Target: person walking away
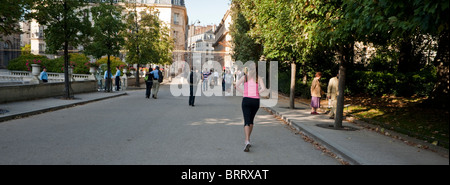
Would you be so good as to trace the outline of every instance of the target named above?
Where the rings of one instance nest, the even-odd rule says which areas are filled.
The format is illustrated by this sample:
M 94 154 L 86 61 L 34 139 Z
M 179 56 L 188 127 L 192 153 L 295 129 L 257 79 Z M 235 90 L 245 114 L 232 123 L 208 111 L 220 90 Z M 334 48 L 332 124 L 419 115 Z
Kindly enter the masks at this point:
M 150 73 L 154 70 L 151 68 L 149 68 L 149 70 L 146 75 L 144 79 L 146 83 L 146 98 L 149 99 L 150 97 L 151 91 L 153 84 L 153 74 Z
M 196 71 L 197 70 L 192 69 L 189 75 L 189 79 L 188 79 L 190 86 L 189 107 L 190 106 L 194 107 L 195 101 L 195 95 L 197 87 L 198 81 L 198 75 Z
M 248 73 L 242 77 L 238 80 L 236 85 L 236 89 L 243 94 L 243 97 L 241 106 L 243 114 L 244 119 L 244 123 L 245 143 L 244 152 L 249 152 L 249 148 L 251 147 L 250 140 L 250 136 L 251 136 L 254 124 L 254 119 L 259 108 L 260 104 L 260 100 L 259 91 L 265 91 L 266 89 L 261 77 L 257 77 L 256 68 L 256 64 L 251 64 L 248 68 Z M 243 82 L 244 86 L 243 91 L 240 87 Z
M 322 75 L 322 73 L 320 72 L 316 72 L 315 77 L 313 80 L 311 87 L 311 96 L 312 96 L 310 105 L 312 109 L 311 110 L 311 114 L 315 115 L 318 114 L 317 111 L 318 108 L 320 108 L 320 99 L 323 92 L 321 88 L 320 81 L 319 81 Z
M 329 114 L 329 118 L 333 120 L 336 113 L 337 101 L 337 97 L 339 94 L 338 90 L 339 84 L 339 79 L 338 81 L 339 74 L 336 75 L 336 76 L 330 79 L 328 84 L 327 91 L 327 96 L 329 100 L 330 102 L 331 100 L 331 110 Z
M 43 81 L 45 83 L 49 82 L 48 81 L 48 78 L 47 69 L 44 67 L 42 72 L 40 74 L 39 79 Z
M 116 68 L 115 80 L 116 88 L 117 91 L 121 90 L 120 89 L 120 80 L 121 72 L 118 66 Z
M 157 95 L 159 90 L 160 83 L 158 79 L 163 77 L 159 75 L 162 74 L 159 71 L 159 66 L 156 66 L 155 70 L 153 70 L 150 74 L 154 75 L 153 76 L 153 84 L 152 91 L 153 93 L 152 98 L 157 99 Z

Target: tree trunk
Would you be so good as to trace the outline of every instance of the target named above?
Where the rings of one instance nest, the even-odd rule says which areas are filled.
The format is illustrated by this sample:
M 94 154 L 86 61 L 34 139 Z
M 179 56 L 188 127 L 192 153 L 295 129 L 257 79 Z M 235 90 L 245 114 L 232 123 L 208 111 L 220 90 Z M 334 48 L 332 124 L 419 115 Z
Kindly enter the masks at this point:
M 296 72 L 296 66 L 295 61 L 292 61 L 291 64 L 291 77 L 290 94 L 290 109 L 294 109 L 295 107 L 295 94 Z
M 73 97 L 71 90 L 69 74 L 69 55 L 68 51 L 69 43 L 67 39 L 68 39 L 68 34 L 69 30 L 68 29 L 67 20 L 63 20 L 64 24 L 64 31 L 66 35 L 64 45 L 64 71 L 65 87 L 65 91 L 64 98 L 67 99 L 72 99 Z M 67 15 L 66 15 L 69 10 L 67 6 L 67 2 L 64 2 L 63 6 L 64 8 L 64 19 L 68 18 L 67 17 Z
M 449 85 L 450 78 L 449 77 L 449 66 L 450 62 L 449 60 L 450 56 L 450 52 L 449 43 L 450 42 L 448 30 L 442 32 L 439 38 L 438 44 L 438 48 L 436 56 L 434 63 L 437 69 L 437 80 L 433 90 L 430 96 L 426 102 L 425 100 L 425 105 L 430 107 L 447 109 L 449 105 L 449 94 L 448 94 L 450 90 Z
M 136 87 L 140 87 L 139 78 L 140 73 L 139 70 L 140 65 L 138 64 L 137 63 L 136 75 L 135 73 L 136 83 Z
M 346 69 L 347 65 L 351 62 L 353 53 L 353 43 L 339 47 L 339 58 L 340 62 L 339 67 L 339 86 L 338 90 L 339 94 L 337 98 L 337 104 L 336 111 L 334 128 L 337 129 L 342 128 L 343 115 L 344 105 L 344 93 L 345 87 Z
M 64 97 L 65 99 L 69 99 L 73 98 L 73 96 L 71 90 L 69 74 L 69 58 L 68 47 L 68 43 L 67 40 L 64 44 L 64 70 L 65 88 L 65 93 Z

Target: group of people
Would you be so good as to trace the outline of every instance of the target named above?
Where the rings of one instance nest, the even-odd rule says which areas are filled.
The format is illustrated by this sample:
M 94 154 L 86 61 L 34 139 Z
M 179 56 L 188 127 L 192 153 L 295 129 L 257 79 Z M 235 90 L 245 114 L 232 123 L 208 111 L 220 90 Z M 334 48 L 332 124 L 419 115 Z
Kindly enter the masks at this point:
M 310 103 L 311 109 L 311 114 L 315 115 L 320 113 L 317 113 L 317 109 L 320 108 L 320 100 L 323 94 L 326 94 L 322 91 L 320 81 L 322 74 L 321 72 L 317 72 L 313 81 L 311 85 L 311 105 Z M 330 119 L 334 119 L 336 112 L 337 101 L 339 81 L 338 78 L 339 75 L 335 75 L 337 76 L 331 78 L 329 81 L 327 89 L 327 96 L 331 109 L 329 116 Z
M 209 71 L 205 68 L 206 69 L 202 72 L 201 77 L 202 83 L 202 87 L 203 91 L 207 91 L 208 89 L 208 85 L 210 86 L 214 86 L 218 85 L 219 73 L 218 71 L 213 69 L 209 70 Z
M 245 136 L 244 145 L 244 152 L 249 152 L 251 146 L 250 139 L 253 129 L 255 116 L 259 109 L 260 105 L 260 92 L 267 90 L 261 78 L 256 73 L 257 69 L 255 64 L 250 64 L 241 75 L 237 75 L 236 90 L 242 93 L 243 97 L 241 105 L 244 121 L 244 132 Z M 208 90 L 208 78 L 213 74 L 215 86 L 217 85 L 218 75 L 217 71 L 209 71 L 205 70 L 202 74 L 199 73 L 197 69 L 191 69 L 188 79 L 190 86 L 189 106 L 195 107 L 195 91 L 194 85 L 198 84 L 200 79 L 203 81 L 202 85 L 204 90 Z M 146 98 L 149 99 L 152 93 L 152 98 L 157 99 L 160 83 L 163 79 L 163 75 L 158 66 L 154 70 L 150 68 L 145 77 L 146 87 Z M 315 115 L 320 113 L 317 113 L 317 109 L 320 108 L 320 100 L 324 92 L 321 88 L 320 79 L 322 76 L 322 72 L 317 72 L 311 84 L 311 114 Z M 330 118 L 333 119 L 336 113 L 336 108 L 338 92 L 338 83 L 339 85 L 338 74 L 336 76 L 330 79 L 327 90 L 327 97 L 331 104 L 331 110 L 329 114 Z M 225 91 L 230 89 L 233 81 L 233 77 L 229 70 L 224 70 L 222 78 L 222 90 Z M 45 82 L 48 82 L 48 78 L 45 67 L 40 75 L 40 79 Z M 119 90 L 120 77 L 121 73 L 117 66 L 117 71 L 115 76 L 117 88 Z M 107 76 L 107 72 L 105 72 L 105 80 Z M 243 89 L 241 89 L 241 85 L 243 85 Z
M 153 99 L 157 99 L 157 95 L 159 91 L 159 87 L 161 82 L 162 82 L 163 76 L 159 66 L 156 66 L 154 71 L 151 67 L 144 78 L 146 85 L 146 92 L 145 96 L 148 100 L 149 99 L 151 94 Z M 116 67 L 116 73 L 114 77 L 110 73 L 110 78 L 115 80 L 116 88 L 118 92 L 120 89 L 120 80 L 121 72 L 119 68 L 120 67 Z M 104 77 L 105 81 L 107 79 L 108 71 L 105 71 Z
M 144 78 L 146 85 L 146 98 L 149 99 L 151 94 L 153 99 L 157 99 L 160 85 L 163 79 L 163 75 L 159 67 L 160 66 L 156 66 L 154 71 L 152 68 L 149 68 L 149 70 Z
M 120 89 L 120 77 L 122 74 L 118 66 L 116 68 L 116 73 L 113 77 L 112 74 L 108 72 L 108 70 L 105 71 L 103 79 L 104 77 L 105 81 L 105 91 L 107 90 L 109 85 L 108 76 L 108 74 L 110 79 L 115 79 L 116 90 L 119 91 Z
M 202 85 L 202 89 L 203 91 L 207 91 L 208 90 L 208 86 L 214 86 L 218 85 L 219 77 L 219 73 L 218 71 L 213 69 L 209 70 L 209 71 L 205 68 L 203 72 L 201 74 Z M 222 75 L 221 74 L 222 84 L 222 91 L 227 94 L 224 95 L 230 95 L 231 93 L 231 86 L 233 83 L 234 77 L 229 69 L 224 69 Z M 198 73 L 198 71 L 195 72 Z
M 256 64 L 250 64 L 242 74 L 237 76 L 236 90 L 242 93 L 243 97 L 241 105 L 244 121 L 244 132 L 245 136 L 244 145 L 244 152 L 249 152 L 251 145 L 250 139 L 253 129 L 255 116 L 259 109 L 260 103 L 260 92 L 267 90 L 261 78 L 256 74 Z M 208 89 L 208 77 L 214 73 L 206 70 L 200 74 L 196 69 L 191 69 L 188 80 L 190 88 L 189 106 L 194 106 L 195 98 L 194 85 L 199 83 L 199 79 L 197 75 L 201 75 L 203 91 Z M 320 113 L 317 113 L 317 109 L 320 108 L 320 99 L 324 93 L 321 88 L 320 79 L 322 75 L 322 72 L 317 72 L 311 86 L 311 114 L 315 115 Z M 336 108 L 338 92 L 338 74 L 336 76 L 330 79 L 327 90 L 327 97 L 331 103 L 332 109 L 329 114 L 330 118 L 334 119 L 336 112 Z M 225 70 L 222 77 L 222 84 L 223 92 L 231 87 L 233 78 L 229 71 Z M 213 82 L 217 82 L 217 78 L 215 78 Z M 244 89 L 241 89 L 241 85 L 243 85 Z M 226 87 L 228 83 L 230 87 Z

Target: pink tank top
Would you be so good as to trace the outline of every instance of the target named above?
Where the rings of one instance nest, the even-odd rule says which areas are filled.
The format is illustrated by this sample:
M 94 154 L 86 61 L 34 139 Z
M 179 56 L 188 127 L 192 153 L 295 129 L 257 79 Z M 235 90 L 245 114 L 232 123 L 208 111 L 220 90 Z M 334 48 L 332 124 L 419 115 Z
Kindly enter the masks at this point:
M 249 81 L 244 83 L 244 92 L 243 97 L 258 99 L 261 97 L 259 97 L 258 84 L 252 79 Z

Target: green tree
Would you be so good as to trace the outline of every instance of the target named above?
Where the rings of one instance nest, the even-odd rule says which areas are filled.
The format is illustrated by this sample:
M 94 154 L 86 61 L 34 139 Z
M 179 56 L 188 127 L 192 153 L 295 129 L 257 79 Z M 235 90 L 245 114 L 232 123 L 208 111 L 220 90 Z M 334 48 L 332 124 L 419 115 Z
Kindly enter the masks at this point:
M 116 6 L 113 4 L 113 0 L 109 0 L 108 4 L 103 1 L 98 1 L 98 5 L 91 8 L 92 17 L 94 25 L 92 32 L 92 42 L 89 43 L 85 49 L 86 53 L 95 57 L 98 59 L 103 56 L 107 56 L 107 70 L 109 74 L 114 74 L 111 71 L 111 62 L 110 57 L 119 55 L 121 47 L 124 43 L 124 39 L 122 33 L 125 29 L 125 25 L 122 21 L 122 15 L 123 8 L 120 6 Z M 106 85 L 107 87 L 107 92 L 111 92 L 112 88 L 112 83 L 110 75 L 107 75 Z
M 159 44 L 157 48 L 159 49 L 158 56 L 158 60 L 154 62 L 160 64 L 172 64 L 173 59 L 172 56 L 173 56 L 174 42 L 173 38 L 169 35 L 170 31 L 171 30 L 167 27 L 163 26 L 160 31 L 160 35 Z
M 326 10 L 320 9 L 323 3 L 325 5 L 330 2 L 324 3 L 317 1 L 291 0 L 282 1 L 262 0 L 233 0 L 232 2 L 239 5 L 244 16 L 252 27 L 248 34 L 259 43 L 263 44 L 263 53 L 267 58 L 285 61 L 291 65 L 290 105 L 290 108 L 295 108 L 294 102 L 296 85 L 297 64 L 301 64 L 303 79 L 303 83 L 306 84 L 307 69 L 314 68 L 314 63 L 318 60 L 310 60 L 319 54 L 327 54 L 324 56 L 330 56 L 333 52 L 320 52 L 320 50 L 327 50 L 329 43 L 325 44 L 315 37 L 320 24 L 327 21 L 327 17 Z
M 232 3 L 232 23 L 230 27 L 230 35 L 233 37 L 232 42 L 233 49 L 232 58 L 236 61 L 240 61 L 244 62 L 251 61 L 255 61 L 255 62 L 259 60 L 262 54 L 262 45 L 256 42 L 256 40 L 249 35 L 252 26 L 247 20 L 243 14 L 239 3 Z
M 263 46 L 263 52 L 266 58 L 289 62 L 291 66 L 291 76 L 290 99 L 290 108 L 294 108 L 295 106 L 294 100 L 295 94 L 296 63 L 301 60 L 295 49 L 298 46 L 295 40 L 296 35 L 292 34 L 293 32 L 292 23 L 290 17 L 290 11 L 291 5 L 289 1 L 256 0 L 233 0 L 232 3 L 241 8 L 242 13 L 250 24 L 254 25 L 250 30 L 249 35 L 256 40 L 257 43 L 261 43 Z
M 342 127 L 344 104 L 344 97 L 347 67 L 353 62 L 354 50 L 354 44 L 360 34 L 355 33 L 355 28 L 351 21 L 345 17 L 346 13 L 343 9 L 343 1 L 338 0 L 329 2 L 315 1 L 310 4 L 306 3 L 307 11 L 315 16 L 309 18 L 313 18 L 310 24 L 316 26 L 312 33 L 313 41 L 327 46 L 333 49 L 337 56 L 337 59 L 339 63 L 339 86 L 336 112 L 334 128 L 338 129 Z
M 123 34 L 126 39 L 124 50 L 127 50 L 126 59 L 127 63 L 132 64 L 137 64 L 137 69 L 141 65 L 152 63 L 159 64 L 170 63 L 172 59 L 171 59 L 173 47 L 173 40 L 169 35 L 170 31 L 163 24 L 159 19 L 159 12 L 153 7 L 146 7 L 138 12 L 136 3 L 127 3 L 128 10 L 130 10 L 126 16 L 126 29 L 129 30 Z M 139 87 L 139 73 L 136 73 L 136 83 Z
M 138 71 L 140 66 L 149 63 L 147 56 L 148 57 L 154 56 L 156 52 L 151 50 L 154 48 L 148 48 L 152 46 L 151 40 L 154 40 L 154 34 L 150 34 L 148 35 L 144 33 L 145 27 L 150 28 L 154 28 L 151 22 L 149 26 L 144 24 L 149 23 L 141 20 L 152 20 L 148 17 L 154 16 L 152 14 L 148 14 L 146 11 L 138 12 L 136 2 L 134 3 L 127 3 L 126 5 L 129 10 L 126 16 L 126 27 L 128 31 L 124 34 L 125 39 L 126 37 L 125 47 L 123 47 L 127 50 L 126 59 L 127 64 L 137 64 L 137 69 Z M 139 79 L 139 71 L 136 74 L 136 86 L 138 87 L 140 86 Z M 143 50 L 150 50 L 150 53 L 147 53 Z
M 69 46 L 76 47 L 80 45 L 82 41 L 87 35 L 85 35 L 89 32 L 91 25 L 88 16 L 89 14 L 86 8 L 88 1 L 82 0 L 44 0 L 35 2 L 32 8 L 34 10 L 33 14 L 33 18 L 37 20 L 39 24 L 47 27 L 44 31 L 45 36 L 46 48 L 47 53 L 55 54 L 62 49 L 64 53 L 64 67 L 65 89 L 64 97 L 67 99 L 72 99 L 73 97 L 68 71 L 69 61 Z
M 449 19 L 449 2 L 444 0 L 432 1 L 422 1 L 418 0 L 398 1 L 376 0 L 378 1 L 360 0 L 358 1 L 344 1 L 344 5 L 346 14 L 345 17 L 353 26 L 356 32 L 356 35 L 365 36 L 367 40 L 371 42 L 392 45 L 396 43 L 400 43 L 399 48 L 400 53 L 399 62 L 399 70 L 407 72 L 417 71 L 417 62 L 415 62 L 421 55 L 414 55 L 412 44 L 413 38 L 419 38 L 423 35 L 431 36 L 432 39 L 437 41 L 436 57 L 433 63 L 437 70 L 437 81 L 435 87 L 428 100 L 428 104 L 445 108 L 449 103 L 448 95 L 449 89 Z M 418 42 L 424 42 L 422 39 Z
M 15 33 L 19 33 L 23 32 L 21 31 L 19 26 L 19 22 L 25 19 L 25 16 L 29 13 L 30 7 L 33 1 L 31 0 L 0 0 L 0 35 L 9 35 Z

